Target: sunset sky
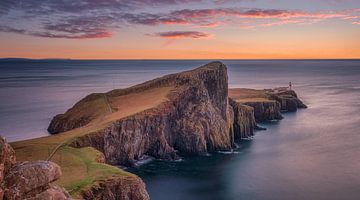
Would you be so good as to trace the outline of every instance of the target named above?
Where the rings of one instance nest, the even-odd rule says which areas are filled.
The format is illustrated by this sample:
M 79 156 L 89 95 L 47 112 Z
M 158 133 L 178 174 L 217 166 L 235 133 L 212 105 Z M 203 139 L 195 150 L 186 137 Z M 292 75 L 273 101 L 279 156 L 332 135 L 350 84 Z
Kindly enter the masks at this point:
M 214 59 L 303 58 L 360 58 L 360 0 L 217 0 L 211 1 L 197 0 L 46 0 L 0 0 L 0 58 L 15 57 L 38 58 L 106 59 Z

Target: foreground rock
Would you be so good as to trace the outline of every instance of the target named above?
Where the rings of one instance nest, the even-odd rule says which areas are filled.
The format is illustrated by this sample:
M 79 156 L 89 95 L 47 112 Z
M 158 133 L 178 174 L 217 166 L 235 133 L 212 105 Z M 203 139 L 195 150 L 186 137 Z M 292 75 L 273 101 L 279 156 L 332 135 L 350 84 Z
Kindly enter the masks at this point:
M 2 168 L 0 180 L 2 192 L 0 198 L 0 199 L 11 200 L 24 199 L 59 200 L 70 199 L 69 194 L 64 189 L 53 184 L 57 180 L 61 177 L 61 170 L 59 166 L 53 162 L 45 161 L 20 162 L 15 163 L 15 155 L 13 150 L 1 136 L 0 138 L 0 146 L 1 150 L 0 154 L 2 163 L 1 166 Z
M 15 152 L 14 151 L 11 147 L 6 141 L 5 139 L 0 136 L 0 199 L 3 199 L 5 187 L 4 179 L 6 174 L 8 173 L 12 166 L 14 166 L 16 162 Z

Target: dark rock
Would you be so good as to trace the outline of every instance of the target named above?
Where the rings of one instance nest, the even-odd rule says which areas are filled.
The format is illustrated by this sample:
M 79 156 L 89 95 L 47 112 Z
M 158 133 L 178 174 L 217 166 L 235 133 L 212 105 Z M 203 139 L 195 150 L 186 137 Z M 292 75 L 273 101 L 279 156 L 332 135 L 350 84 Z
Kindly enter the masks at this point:
M 252 102 L 243 102 L 244 105 L 246 105 L 250 106 L 254 108 L 254 115 L 257 122 L 262 122 L 272 120 L 279 120 L 283 119 L 283 118 L 280 111 L 281 111 L 281 107 L 279 102 L 275 101 L 272 101 L 266 100 L 264 101 L 259 101 L 261 102 L 256 101 Z
M 279 102 L 281 106 L 281 110 L 284 112 L 293 112 L 297 111 L 298 108 L 307 108 L 307 107 L 298 97 L 298 96 L 295 91 L 291 90 L 289 90 L 286 88 L 276 88 L 272 90 L 267 90 L 267 93 L 269 97 L 269 99 L 271 99 L 275 100 Z
M 257 127 L 254 115 L 254 108 L 250 107 L 251 106 L 244 105 L 235 101 L 230 98 L 229 97 L 229 102 L 233 109 L 234 117 L 233 125 L 234 131 L 234 136 L 235 140 L 237 140 L 250 137 L 254 135 L 254 131 Z

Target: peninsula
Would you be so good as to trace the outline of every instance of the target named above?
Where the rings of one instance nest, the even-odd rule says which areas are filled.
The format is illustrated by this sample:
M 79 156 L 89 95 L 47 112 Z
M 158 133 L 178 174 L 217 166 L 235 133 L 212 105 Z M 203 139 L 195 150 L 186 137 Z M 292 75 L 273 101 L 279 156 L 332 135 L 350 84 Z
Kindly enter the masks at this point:
M 88 95 L 63 114 L 55 115 L 47 130 L 53 135 L 46 137 L 11 143 L 12 147 L 15 151 L 17 163 L 13 160 L 14 154 L 7 153 L 2 160 L 9 161 L 5 166 L 16 166 L 23 165 L 24 161 L 41 162 L 54 167 L 48 173 L 52 175 L 52 179 L 28 189 L 20 194 L 11 193 L 12 189 L 8 184 L 9 170 L 3 172 L 5 178 L 1 179 L 1 191 L 5 191 L 5 199 L 32 197 L 39 197 L 43 192 L 44 185 L 55 184 L 57 193 L 48 193 L 48 196 L 61 194 L 63 198 L 86 199 L 149 199 L 144 183 L 140 178 L 117 167 L 115 165 L 132 166 L 138 161 L 148 157 L 173 160 L 181 156 L 202 155 L 212 152 L 230 150 L 235 147 L 235 142 L 254 135 L 254 130 L 261 129 L 256 122 L 282 119 L 281 112 L 293 112 L 300 108 L 306 108 L 295 92 L 286 88 L 279 88 L 262 90 L 244 89 L 228 89 L 227 67 L 221 62 L 213 62 L 193 70 L 165 76 L 125 89 L 118 89 L 105 93 L 97 93 Z M 11 147 L 5 145 L 7 152 L 12 152 Z

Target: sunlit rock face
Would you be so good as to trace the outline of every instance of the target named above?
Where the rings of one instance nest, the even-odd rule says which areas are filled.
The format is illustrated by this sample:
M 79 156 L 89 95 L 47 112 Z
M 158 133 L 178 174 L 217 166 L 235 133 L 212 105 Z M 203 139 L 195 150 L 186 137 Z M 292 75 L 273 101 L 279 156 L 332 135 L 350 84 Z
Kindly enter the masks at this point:
M 70 199 L 70 195 L 62 188 L 52 184 L 61 177 L 61 170 L 59 166 L 52 162 L 48 161 L 16 162 L 15 153 L 11 146 L 0 136 L 0 173 L 0 180 L 1 188 L 0 199 L 13 200 L 23 199 L 44 200 L 50 200 L 54 199 L 63 200 Z

